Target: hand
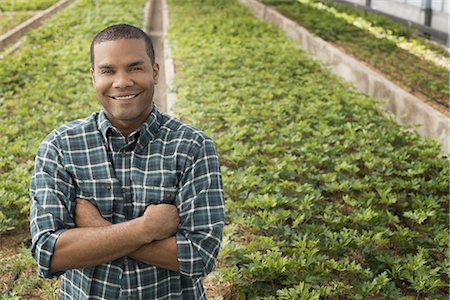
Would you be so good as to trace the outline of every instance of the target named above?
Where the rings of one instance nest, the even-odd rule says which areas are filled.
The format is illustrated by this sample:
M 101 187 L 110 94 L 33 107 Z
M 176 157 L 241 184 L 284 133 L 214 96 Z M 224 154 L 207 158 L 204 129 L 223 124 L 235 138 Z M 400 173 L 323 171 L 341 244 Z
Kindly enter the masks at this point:
M 76 204 L 74 216 L 74 222 L 78 228 L 85 227 L 98 227 L 111 225 L 111 223 L 104 219 L 101 215 L 98 209 L 91 203 L 87 200 L 79 198 L 76 199 Z
M 152 204 L 147 207 L 142 217 L 146 231 L 149 235 L 149 242 L 156 240 L 160 240 L 168 238 L 176 234 L 180 220 L 177 208 L 173 205 L 169 204 L 160 204 L 156 205 Z

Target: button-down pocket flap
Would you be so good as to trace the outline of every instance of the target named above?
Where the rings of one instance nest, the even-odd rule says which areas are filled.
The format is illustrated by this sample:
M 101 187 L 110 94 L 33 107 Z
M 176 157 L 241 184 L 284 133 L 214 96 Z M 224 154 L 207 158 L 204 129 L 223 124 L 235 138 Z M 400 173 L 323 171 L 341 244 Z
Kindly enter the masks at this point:
M 175 194 L 176 196 L 177 188 L 175 187 L 144 187 L 142 188 L 143 192 L 143 201 L 148 204 L 157 204 L 161 203 L 174 204 Z
M 98 208 L 102 216 L 108 220 L 112 217 L 113 206 L 115 197 L 118 194 L 116 189 L 120 189 L 120 185 L 118 181 L 113 179 L 103 179 L 101 180 L 81 180 L 76 182 L 78 186 L 76 192 L 76 197 L 88 200 Z
M 136 196 L 135 207 L 137 216 L 141 215 L 145 210 L 148 205 L 153 204 L 159 204 L 163 203 L 168 204 L 175 204 L 175 199 L 177 192 L 177 187 L 141 187 L 143 186 L 135 188 Z

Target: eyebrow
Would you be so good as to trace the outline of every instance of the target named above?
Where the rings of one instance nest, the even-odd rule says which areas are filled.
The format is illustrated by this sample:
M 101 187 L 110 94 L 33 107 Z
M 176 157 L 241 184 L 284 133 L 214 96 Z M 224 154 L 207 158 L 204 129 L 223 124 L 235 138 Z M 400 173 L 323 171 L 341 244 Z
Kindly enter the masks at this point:
M 107 64 L 104 64 L 100 65 L 96 68 L 101 69 L 111 69 L 115 68 L 111 65 Z
M 129 64 L 128 65 L 127 67 L 130 68 L 137 66 L 140 66 L 145 65 L 145 62 L 141 60 L 137 61 L 136 61 Z
M 144 65 L 146 63 L 142 60 L 140 60 L 131 63 L 127 65 L 127 68 L 130 68 L 136 66 Z M 110 64 L 103 64 L 98 66 L 99 69 L 114 69 L 114 66 Z

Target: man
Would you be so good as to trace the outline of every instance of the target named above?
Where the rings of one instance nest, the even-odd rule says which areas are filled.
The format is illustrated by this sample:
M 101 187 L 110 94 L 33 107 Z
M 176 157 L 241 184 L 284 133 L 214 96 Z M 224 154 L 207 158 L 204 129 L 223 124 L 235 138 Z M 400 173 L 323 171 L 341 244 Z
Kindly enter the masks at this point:
M 40 275 L 47 277 L 61 276 L 60 299 L 206 299 L 200 278 L 213 270 L 220 245 L 224 221 L 224 198 L 218 159 L 212 141 L 203 133 L 159 112 L 153 104 L 154 85 L 158 82 L 159 65 L 155 63 L 152 43 L 148 36 L 138 28 L 123 24 L 108 27 L 96 35 L 91 45 L 92 82 L 103 110 L 84 119 L 73 121 L 54 130 L 40 145 L 36 158 L 30 193 L 32 200 L 30 223 L 32 238 L 32 253 L 38 264 Z

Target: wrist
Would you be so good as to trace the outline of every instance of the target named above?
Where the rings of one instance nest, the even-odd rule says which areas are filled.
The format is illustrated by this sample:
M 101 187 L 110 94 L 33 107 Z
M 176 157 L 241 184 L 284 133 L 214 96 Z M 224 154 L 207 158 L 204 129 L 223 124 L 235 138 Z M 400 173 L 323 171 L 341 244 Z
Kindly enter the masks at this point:
M 112 225 L 113 224 L 108 221 L 102 218 L 100 219 L 96 222 L 96 226 L 94 227 L 103 227 Z
M 139 234 L 143 239 L 144 244 L 148 244 L 156 240 L 156 237 L 154 231 L 153 231 L 151 226 L 149 226 L 148 221 L 144 216 L 142 216 L 135 219 L 138 223 L 137 225 L 141 234 Z

